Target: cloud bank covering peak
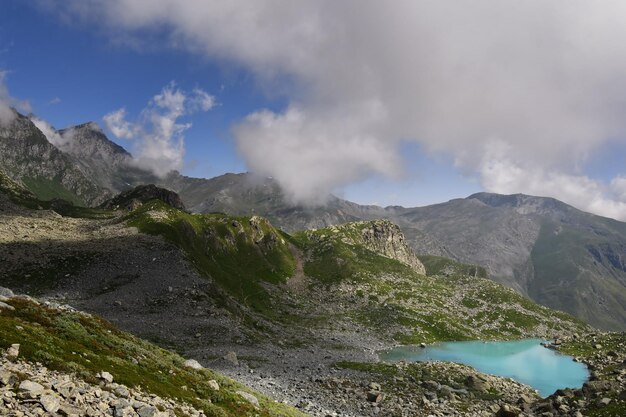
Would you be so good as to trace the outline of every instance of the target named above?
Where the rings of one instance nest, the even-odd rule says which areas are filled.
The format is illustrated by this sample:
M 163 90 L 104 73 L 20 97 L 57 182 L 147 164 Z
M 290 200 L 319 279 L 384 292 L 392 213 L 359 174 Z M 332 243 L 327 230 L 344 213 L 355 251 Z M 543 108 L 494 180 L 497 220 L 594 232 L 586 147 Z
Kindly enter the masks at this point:
M 375 0 L 307 0 L 295 2 L 288 0 L 227 1 L 207 0 L 136 0 L 48 1 L 64 14 L 101 22 L 114 33 L 133 37 L 168 30 L 172 46 L 233 63 L 253 73 L 261 86 L 269 88 L 283 80 L 290 80 L 283 87 L 290 104 L 283 111 L 258 110 L 233 128 L 239 151 L 253 171 L 275 177 L 296 201 L 309 201 L 332 190 L 376 173 L 392 177 L 402 174 L 401 144 L 415 141 L 427 152 L 452 154 L 459 169 L 478 178 L 486 191 L 549 195 L 596 213 L 626 219 L 624 174 L 604 183 L 585 174 L 585 162 L 608 145 L 626 142 L 626 46 L 626 2 L 618 0 L 526 0 L 426 1 L 404 0 L 383 3 Z M 118 134 L 133 136 L 132 126 L 120 124 Z
M 137 120 L 132 122 L 127 120 L 126 108 L 121 108 L 107 114 L 103 117 L 106 126 L 117 138 L 133 140 L 133 162 L 138 166 L 149 170 L 162 177 L 173 170 L 178 170 L 182 168 L 185 149 L 184 144 L 184 132 L 191 127 L 191 123 L 178 123 L 179 118 L 201 111 L 205 112 L 211 109 L 215 103 L 214 97 L 197 87 L 190 93 L 186 92 L 177 87 L 174 83 L 170 83 L 151 99 L 148 104 L 141 112 Z

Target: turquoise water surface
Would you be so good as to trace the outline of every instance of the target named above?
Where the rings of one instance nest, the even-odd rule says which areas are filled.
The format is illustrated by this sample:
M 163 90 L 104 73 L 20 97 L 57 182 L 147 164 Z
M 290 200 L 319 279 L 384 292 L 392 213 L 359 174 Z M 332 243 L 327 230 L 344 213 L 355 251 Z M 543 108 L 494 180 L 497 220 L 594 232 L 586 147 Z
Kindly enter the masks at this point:
M 437 344 L 422 348 L 418 346 L 401 346 L 379 355 L 383 360 L 412 362 L 421 361 L 447 361 L 467 364 L 484 373 L 492 374 L 510 378 L 528 385 L 537 390 L 541 396 L 545 397 L 562 388 L 580 388 L 588 377 L 588 371 L 585 365 L 573 361 L 571 357 L 557 353 L 540 345 L 541 341 L 536 338 L 516 341 L 488 341 L 450 342 Z

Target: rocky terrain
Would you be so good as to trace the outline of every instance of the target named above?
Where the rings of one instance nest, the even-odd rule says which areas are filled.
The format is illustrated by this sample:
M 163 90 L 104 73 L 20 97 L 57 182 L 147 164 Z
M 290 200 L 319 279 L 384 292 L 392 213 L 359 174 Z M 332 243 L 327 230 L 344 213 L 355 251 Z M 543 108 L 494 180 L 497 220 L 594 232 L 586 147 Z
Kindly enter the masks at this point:
M 192 212 L 221 212 L 237 216 L 259 215 L 269 219 L 272 224 L 288 232 L 329 226 L 362 220 L 389 219 L 400 227 L 410 247 L 420 255 L 443 256 L 460 262 L 479 265 L 487 270 L 489 278 L 510 287 L 543 305 L 570 313 L 583 320 L 604 329 L 626 330 L 626 224 L 586 213 L 553 199 L 519 195 L 506 196 L 482 193 L 436 205 L 415 208 L 364 206 L 330 196 L 318 206 L 304 206 L 291 202 L 272 178 L 258 178 L 251 174 L 228 174 L 211 179 L 191 178 L 173 172 L 164 178 L 159 178 L 135 165 L 130 154 L 109 140 L 95 123 L 86 123 L 55 132 L 55 148 L 28 118 L 19 115 L 14 123 L 0 132 L 0 166 L 12 179 L 22 183 L 42 199 L 61 198 L 78 203 L 99 204 L 113 195 L 141 184 L 155 183 L 179 193 L 186 207 Z
M 246 415 L 296 417 L 303 415 L 294 409 L 277 403 L 250 389 L 213 371 L 203 368 L 196 360 L 183 358 L 118 330 L 108 322 L 68 306 L 47 301 L 43 302 L 24 295 L 15 295 L 7 288 L 0 288 L 3 300 L 0 305 L 0 344 L 8 348 L 0 360 L 0 410 L 3 416 L 81 416 L 164 417 L 239 416 Z
M 484 278 L 484 270 L 437 257 L 418 258 L 411 252 L 397 226 L 387 221 L 361 222 L 291 234 L 283 233 L 261 217 L 231 217 L 223 214 L 193 215 L 159 201 L 160 192 L 131 210 L 71 212 L 72 218 L 30 202 L 35 211 L 16 204 L 30 201 L 29 193 L 21 192 L 18 184 L 7 181 L 11 188 L 0 195 L 0 256 L 4 268 L 0 275 L 0 283 L 60 304 L 68 303 L 106 318 L 118 327 L 178 351 L 251 387 L 313 415 L 489 415 L 522 397 L 534 401 L 533 391 L 509 380 L 479 374 L 469 368 L 450 364 L 380 364 L 376 351 L 402 343 L 434 342 L 440 340 L 487 338 L 552 337 L 585 332 L 589 328 L 566 315 L 543 308 L 509 290 Z M 17 341 L 7 337 L 1 340 L 5 348 Z

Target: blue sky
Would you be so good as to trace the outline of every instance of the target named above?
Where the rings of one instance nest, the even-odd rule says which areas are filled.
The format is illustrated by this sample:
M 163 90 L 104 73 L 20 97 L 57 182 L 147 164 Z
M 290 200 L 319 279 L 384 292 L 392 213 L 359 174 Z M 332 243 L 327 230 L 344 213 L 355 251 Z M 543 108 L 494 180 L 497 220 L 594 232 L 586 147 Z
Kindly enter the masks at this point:
M 214 96 L 215 104 L 209 111 L 185 112 L 176 123 L 193 123 L 184 133 L 185 157 L 181 170 L 186 175 L 204 177 L 250 170 L 275 177 L 295 200 L 309 201 L 328 191 L 359 203 L 414 206 L 439 202 L 484 190 L 505 193 L 519 192 L 556 197 L 583 209 L 618 218 L 626 218 L 626 123 L 621 111 L 626 109 L 626 54 L 621 44 L 613 41 L 626 26 L 613 18 L 621 11 L 598 9 L 595 23 L 576 18 L 588 15 L 593 5 L 573 4 L 569 14 L 538 18 L 556 2 L 528 2 L 513 14 L 503 2 L 484 0 L 463 12 L 427 2 L 400 1 L 382 12 L 376 2 L 305 1 L 297 5 L 286 2 L 279 9 L 270 1 L 247 2 L 189 1 L 182 4 L 169 0 L 114 0 L 108 1 L 6 0 L 0 19 L 0 69 L 7 72 L 4 81 L 12 97 L 30 102 L 34 114 L 58 128 L 94 120 L 103 126 L 104 115 L 125 107 L 128 121 L 138 121 L 152 99 L 171 83 L 189 97 L 196 88 Z M 109 137 L 130 150 L 138 142 L 114 137 L 108 130 Z M 594 34 L 582 39 L 577 33 Z
M 253 75 L 234 64 L 213 60 L 187 52 L 165 47 L 138 48 L 113 42 L 97 30 L 92 31 L 83 24 L 63 22 L 25 2 L 9 0 L 8 13 L 0 14 L 0 68 L 8 71 L 6 83 L 12 96 L 29 101 L 35 114 L 59 129 L 88 121 L 96 121 L 103 127 L 103 115 L 124 106 L 131 116 L 137 116 L 151 97 L 172 81 L 185 90 L 199 87 L 216 97 L 217 105 L 209 112 L 191 115 L 184 120 L 192 123 L 193 127 L 185 132 L 185 165 L 182 171 L 185 175 L 210 178 L 228 172 L 244 172 L 248 170 L 244 159 L 238 155 L 230 131 L 231 125 L 259 108 L 280 109 L 285 107 L 285 98 L 267 93 L 255 83 Z M 413 147 L 407 160 L 408 171 L 400 180 L 388 180 L 376 174 L 352 185 L 335 189 L 335 193 L 356 202 L 387 205 L 422 205 L 468 195 L 481 189 L 476 182 L 462 176 L 446 161 L 427 158 Z M 128 149 L 132 144 L 107 132 L 110 138 Z

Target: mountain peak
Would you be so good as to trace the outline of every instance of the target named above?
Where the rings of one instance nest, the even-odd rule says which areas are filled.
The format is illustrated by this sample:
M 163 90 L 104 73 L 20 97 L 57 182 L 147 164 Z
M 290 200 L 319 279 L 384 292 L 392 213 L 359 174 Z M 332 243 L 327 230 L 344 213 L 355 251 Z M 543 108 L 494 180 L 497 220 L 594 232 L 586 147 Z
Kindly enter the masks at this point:
M 576 209 L 569 205 L 551 197 L 545 197 L 533 196 L 519 193 L 506 195 L 502 194 L 483 192 L 470 195 L 466 200 L 477 200 L 491 207 L 507 207 L 512 208 L 522 214 L 528 214 L 532 213 L 545 214 L 560 212 L 569 212 Z

